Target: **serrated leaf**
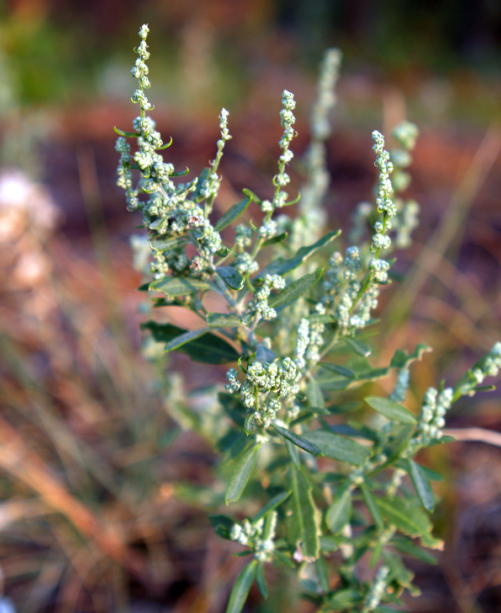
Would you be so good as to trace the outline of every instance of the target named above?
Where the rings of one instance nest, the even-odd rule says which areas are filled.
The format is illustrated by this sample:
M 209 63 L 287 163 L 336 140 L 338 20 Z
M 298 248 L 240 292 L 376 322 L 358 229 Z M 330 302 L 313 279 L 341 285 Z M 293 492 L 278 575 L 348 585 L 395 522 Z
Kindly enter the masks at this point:
M 344 339 L 346 343 L 354 352 L 363 357 L 369 357 L 371 354 L 371 349 L 364 343 L 356 339 L 348 337 Z
M 310 379 L 307 388 L 307 397 L 310 408 L 325 409 L 325 404 L 321 389 L 315 379 Z
M 269 513 L 275 509 L 279 506 L 286 500 L 290 497 L 291 491 L 283 492 L 278 494 L 269 500 L 260 510 L 255 516 L 252 521 L 255 524 L 263 518 Z
M 247 565 L 246 565 L 237 578 L 233 587 L 232 590 L 227 608 L 225 613 L 240 613 L 245 605 L 249 592 L 256 575 L 258 560 L 253 560 Z
M 239 326 L 241 322 L 239 316 L 235 314 L 231 313 L 207 313 L 206 320 L 209 327 L 235 327 Z
M 230 344 L 223 339 L 209 332 L 200 337 L 193 340 L 179 347 L 178 351 L 187 355 L 194 361 L 203 363 L 216 364 L 224 364 L 238 360 L 239 354 Z M 160 324 L 153 321 L 149 321 L 142 324 L 140 328 L 150 330 L 155 341 L 158 342 L 169 343 L 187 331 L 171 324 Z
M 293 257 L 289 259 L 281 258 L 277 258 L 262 270 L 258 277 L 263 279 L 266 274 L 274 274 L 283 275 L 297 268 L 302 264 L 317 251 L 328 244 L 340 235 L 341 231 L 336 231 L 334 232 L 330 232 L 325 235 L 315 243 L 309 246 L 305 246 L 299 249 Z
M 383 415 L 388 419 L 396 421 L 400 423 L 412 425 L 417 424 L 417 419 L 408 409 L 388 399 L 377 397 L 368 397 L 364 399 L 374 410 Z
M 307 274 L 289 285 L 277 295 L 272 297 L 269 301 L 269 306 L 275 308 L 287 306 L 293 303 L 307 292 L 319 281 L 323 274 L 323 269 L 318 269 L 313 273 Z
M 421 466 L 412 460 L 408 459 L 405 463 L 412 482 L 419 499 L 424 508 L 429 511 L 433 511 L 435 505 L 434 494 L 427 476 L 425 472 Z
M 321 429 L 304 433 L 302 437 L 307 440 L 310 444 L 314 444 L 321 452 L 323 456 L 354 465 L 363 465 L 370 456 L 370 451 L 365 447 L 349 438 L 333 432 Z
M 223 215 L 216 224 L 214 228 L 217 233 L 221 231 L 228 226 L 250 205 L 251 199 L 248 195 L 239 202 L 235 204 L 227 211 Z
M 221 515 L 209 515 L 209 520 L 216 534 L 222 538 L 227 540 L 231 540 L 230 536 L 231 530 L 234 524 L 233 520 L 227 516 Z
M 241 290 L 244 284 L 244 280 L 240 274 L 236 269 L 231 266 L 225 266 L 216 268 L 216 272 L 218 275 L 224 282 L 227 286 L 234 290 Z
M 318 558 L 320 549 L 319 540 L 319 513 L 316 507 L 311 494 L 311 486 L 301 472 L 293 464 L 291 467 L 291 483 L 292 495 L 288 506 L 289 510 L 287 516 L 289 539 L 295 548 L 299 547 L 304 560 L 313 561 Z
M 259 562 L 257 566 L 257 570 L 255 580 L 256 578 L 256 583 L 260 592 L 264 599 L 267 599 L 269 595 L 264 572 L 264 566 L 263 562 Z
M 362 482 L 359 486 L 361 491 L 364 502 L 376 526 L 380 530 L 384 528 L 384 523 L 378 508 L 376 502 L 375 498 L 372 492 L 366 483 Z
M 192 279 L 176 277 L 166 277 L 151 283 L 150 282 L 149 289 L 153 291 L 160 291 L 171 297 L 185 295 L 209 289 L 211 287 L 207 282 L 196 279 Z
M 326 514 L 326 523 L 332 533 L 336 534 L 340 533 L 349 522 L 352 514 L 352 501 L 351 492 L 346 486 L 338 493 L 329 507 Z
M 428 514 L 420 508 L 399 497 L 391 498 L 375 498 L 376 504 L 385 520 L 402 532 L 412 537 L 420 536 L 424 541 L 429 541 L 428 537 L 430 534 L 432 527 Z
M 255 445 L 241 455 L 237 462 L 228 487 L 225 498 L 225 501 L 227 505 L 238 500 L 243 492 L 249 480 L 254 468 L 257 451 L 259 450 L 259 445 Z
M 424 353 L 432 351 L 432 348 L 423 343 L 419 343 L 414 350 L 412 354 L 408 355 L 406 351 L 402 350 L 397 350 L 392 358 L 390 363 L 390 367 L 395 368 L 406 368 L 414 361 L 421 360 Z
M 323 454 L 317 445 L 303 437 L 296 434 L 288 430 L 274 424 L 275 430 L 284 438 L 288 440 L 295 445 L 308 452 L 314 455 L 322 456 Z

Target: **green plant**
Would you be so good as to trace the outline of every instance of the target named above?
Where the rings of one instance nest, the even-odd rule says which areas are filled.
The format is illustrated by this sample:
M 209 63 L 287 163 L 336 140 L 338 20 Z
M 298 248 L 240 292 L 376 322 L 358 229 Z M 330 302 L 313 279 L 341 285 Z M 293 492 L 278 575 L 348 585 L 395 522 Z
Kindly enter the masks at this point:
M 375 130 L 372 135 L 379 174 L 374 204 L 362 203 L 356 211 L 350 248 L 324 256 L 341 231 L 318 232 L 325 217 L 320 204 L 327 188 L 324 142 L 329 133 L 327 111 L 334 101 L 333 91 L 340 57 L 334 49 L 327 54 L 320 83 L 319 102 L 314 112 L 312 144 L 307 159 L 306 202 L 295 219 L 274 212 L 299 202 L 287 194 L 287 164 L 291 162 L 295 100 L 287 90 L 282 97 L 280 154 L 272 198 L 262 199 L 246 188 L 242 199 L 213 223 L 213 210 L 221 180 L 218 169 L 229 134 L 227 110 L 220 112 L 221 135 L 213 163 L 187 184 L 173 181 L 189 171 L 177 172 L 157 151 L 167 148 L 148 113 L 152 108 L 144 92 L 148 87 L 147 25 L 141 27 L 137 61 L 131 73 L 140 83 L 132 98 L 142 109 L 131 133 L 118 130 L 117 151 L 121 152 L 118 185 L 125 189 L 129 211 L 141 210 L 152 253 L 151 271 L 154 277 L 141 288 L 164 295 L 153 299 L 153 307 L 183 306 L 206 322 L 204 327 L 192 331 L 152 320 L 142 324 L 156 343 L 164 343 L 164 353 L 181 352 L 201 363 L 238 365 L 228 370 L 226 392 L 220 392 L 211 427 L 201 425 L 201 417 L 169 392 L 174 417 L 203 433 L 222 455 L 219 475 L 227 481 L 225 503 L 232 506 L 233 516 L 214 515 L 210 518 L 217 535 L 243 545 L 242 555 L 252 557 L 235 582 L 226 611 L 236 613 L 242 609 L 254 580 L 265 599 L 268 594 L 265 567 L 272 561 L 297 570 L 304 597 L 316 604 L 319 611 L 355 611 L 360 613 L 392 611 L 404 589 L 417 593 L 401 555 L 433 562 L 433 557 L 415 544 L 418 537 L 423 547 L 441 548 L 441 541 L 432 536 L 434 496 L 430 483 L 438 475 L 413 459 L 424 448 L 451 440 L 443 434 L 447 409 L 462 396 L 476 394 L 487 376 L 496 376 L 501 363 L 500 342 L 452 387 L 431 388 L 425 393 L 418 417 L 404 406 L 409 385 L 409 367 L 431 348 L 419 343 L 413 352 L 397 351 L 387 366 L 373 366 L 364 333 L 378 322 L 372 317 L 382 287 L 391 283 L 391 247 L 407 247 L 417 218 L 417 204 L 403 197 L 410 178 L 406 171 L 418 133 L 414 125 L 404 121 L 392 133 L 398 146 L 389 154 L 382 135 Z M 359 387 L 396 374 L 394 390 L 388 398 L 370 395 L 359 403 Z M 230 242 L 229 228 L 252 204 L 261 207 L 262 223 L 239 223 Z M 220 297 L 221 312 L 208 312 L 204 298 L 211 292 Z M 360 570 L 367 561 L 373 580 L 363 580 Z M 253 517 L 242 518 L 244 494 Z M 126 138 L 136 138 L 137 150 L 133 155 Z M 350 417 L 342 423 L 331 424 L 333 416 Z M 374 411 L 363 422 L 365 405 Z M 139 181 L 134 184 L 133 171 L 139 171 Z M 215 492 L 213 505 L 222 502 Z

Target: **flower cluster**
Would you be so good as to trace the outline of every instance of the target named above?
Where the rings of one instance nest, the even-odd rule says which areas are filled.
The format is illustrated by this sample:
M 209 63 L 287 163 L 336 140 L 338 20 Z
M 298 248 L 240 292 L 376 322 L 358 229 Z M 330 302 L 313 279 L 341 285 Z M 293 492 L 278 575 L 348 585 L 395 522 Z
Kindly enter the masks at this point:
M 501 342 L 496 342 L 488 354 L 474 366 L 458 384 L 456 395 L 464 395 L 473 396 L 475 393 L 475 388 L 483 383 L 484 379 L 489 376 L 497 376 L 501 367 Z
M 273 208 L 280 208 L 285 205 L 287 197 L 287 193 L 281 189 L 290 183 L 290 176 L 285 172 L 286 165 L 293 159 L 293 154 L 289 147 L 292 140 L 296 134 L 293 128 L 295 122 L 295 118 L 293 111 L 296 105 L 293 94 L 285 89 L 282 96 L 282 110 L 280 114 L 281 120 L 281 125 L 285 129 L 279 143 L 282 153 L 279 158 L 279 173 L 274 177 L 273 182 L 276 188 L 272 203 Z
M 231 540 L 248 547 L 254 552 L 255 558 L 261 562 L 267 562 L 271 561 L 273 552 L 275 548 L 274 540 L 275 536 L 277 520 L 277 513 L 274 511 L 265 526 L 265 521 L 263 518 L 254 524 L 247 519 L 241 524 L 235 523 L 232 527 L 230 535 Z
M 378 607 L 385 592 L 390 571 L 389 568 L 383 565 L 377 572 L 375 580 L 370 589 L 366 597 L 362 613 L 369 613 L 373 611 Z
M 254 409 L 253 418 L 249 423 L 255 420 L 261 426 L 267 428 L 281 409 L 279 398 L 286 398 L 297 391 L 294 385 L 297 373 L 297 367 L 293 360 L 287 357 L 279 361 L 268 363 L 263 363 L 255 361 L 249 365 L 243 385 L 238 380 L 238 372 L 234 369 L 230 369 L 227 373 L 227 381 L 226 390 L 233 394 L 239 391 L 245 407 Z M 260 395 L 266 395 L 265 399 Z
M 285 279 L 279 275 L 265 275 L 263 285 L 255 295 L 253 300 L 248 301 L 249 317 L 257 313 L 264 319 L 268 321 L 277 318 L 277 311 L 268 305 L 268 300 L 272 290 L 277 290 L 279 291 L 285 288 Z
M 446 388 L 439 393 L 435 388 L 430 387 L 424 395 L 423 402 L 419 419 L 417 436 L 412 440 L 412 444 L 427 445 L 432 441 L 441 439 L 443 435 L 442 429 L 446 426 L 444 417 L 453 402 L 453 388 Z

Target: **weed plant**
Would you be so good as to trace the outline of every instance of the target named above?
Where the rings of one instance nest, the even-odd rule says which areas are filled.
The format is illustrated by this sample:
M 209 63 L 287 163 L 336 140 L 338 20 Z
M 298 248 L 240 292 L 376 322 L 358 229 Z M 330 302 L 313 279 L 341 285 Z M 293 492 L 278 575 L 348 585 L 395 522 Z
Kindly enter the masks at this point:
M 221 134 L 213 161 L 196 177 L 187 181 L 159 152 L 167 147 L 148 113 L 153 108 L 144 92 L 149 88 L 147 26 L 142 25 L 133 75 L 139 82 L 131 100 L 141 108 L 130 133 L 118 129 L 118 185 L 125 190 L 129 211 L 141 211 L 148 240 L 134 239 L 148 281 L 140 288 L 153 296 L 151 305 L 157 314 L 164 307 L 183 307 L 203 320 L 204 326 L 191 331 L 153 317 L 141 325 L 155 343 L 148 343 L 148 355 L 161 365 L 158 343 L 166 354 L 181 352 L 197 362 L 224 367 L 227 383 L 209 420 L 187 404 L 176 402 L 172 382 L 163 381 L 174 418 L 204 435 L 220 454 L 219 478 L 225 485 L 226 512 L 209 517 L 218 536 L 238 543 L 247 562 L 233 585 L 226 613 L 241 612 L 254 582 L 265 599 L 271 563 L 297 575 L 300 593 L 320 611 L 386 612 L 401 610 L 403 590 L 418 594 L 404 560 L 410 556 L 426 562 L 435 560 L 427 549 L 440 549 L 443 543 L 432 534 L 435 499 L 430 482 L 440 477 L 415 459 L 422 449 L 452 440 L 443 434 L 446 413 L 457 399 L 486 389 L 484 378 L 497 375 L 501 362 L 501 342 L 450 387 L 443 382 L 425 392 L 417 415 L 405 407 L 412 365 L 431 349 L 422 342 L 410 351 L 397 350 L 387 365 L 375 365 L 382 348 L 367 344 L 367 332 L 379 323 L 375 317 L 380 292 L 392 282 L 393 250 L 407 247 L 417 223 L 418 204 L 404 196 L 411 177 L 407 172 L 418 133 L 415 125 L 404 121 L 391 132 L 396 147 L 388 151 L 382 133 L 371 133 L 378 176 L 372 200 L 358 205 L 346 248 L 341 248 L 341 230 L 325 231 L 326 214 L 321 205 L 328 186 L 324 143 L 330 132 L 328 113 L 335 100 L 334 91 L 340 59 L 339 51 L 329 50 L 323 63 L 302 195 L 290 194 L 287 168 L 293 158 L 295 99 L 288 90 L 282 94 L 280 154 L 268 197 L 244 188 L 242 199 L 218 217 L 214 210 L 221 182 L 219 167 L 227 141 L 231 140 L 225 108 L 219 117 Z M 396 382 L 389 397 L 363 394 L 364 385 L 392 375 Z M 246 217 L 247 207 L 254 207 L 255 224 Z M 220 311 L 208 311 L 208 296 Z M 296 217 L 284 212 L 297 203 Z M 215 488 L 213 504 L 223 503 Z

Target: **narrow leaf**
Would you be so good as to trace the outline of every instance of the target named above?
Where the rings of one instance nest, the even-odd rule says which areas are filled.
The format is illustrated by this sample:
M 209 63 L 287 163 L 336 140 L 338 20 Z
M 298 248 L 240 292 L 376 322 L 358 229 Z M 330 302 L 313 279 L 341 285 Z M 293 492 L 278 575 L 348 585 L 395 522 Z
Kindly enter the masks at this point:
M 315 568 L 319 584 L 321 589 L 324 594 L 328 593 L 330 590 L 329 579 L 326 565 L 324 559 L 320 556 L 315 562 Z
M 325 404 L 321 389 L 318 384 L 314 379 L 310 379 L 307 389 L 307 395 L 308 403 L 311 408 L 325 409 Z
M 298 450 L 296 446 L 291 442 L 287 439 L 283 439 L 289 456 L 292 463 L 299 469 L 300 467 L 300 460 Z
M 276 274 L 283 275 L 297 268 L 302 264 L 317 251 L 328 244 L 340 235 L 340 231 L 334 231 L 326 234 L 315 243 L 311 245 L 300 248 L 293 257 L 289 259 L 281 258 L 277 258 L 262 270 L 258 277 L 263 279 L 266 274 Z
M 244 280 L 240 274 L 236 269 L 231 266 L 225 266 L 216 268 L 216 272 L 226 285 L 232 289 L 237 290 L 241 290 L 244 284 Z
M 225 613 L 240 613 L 242 610 L 247 599 L 250 589 L 255 578 L 258 562 L 257 560 L 253 560 L 243 569 L 236 580 L 232 590 L 227 608 Z
M 202 336 L 207 332 L 207 328 L 203 328 L 198 330 L 188 331 L 176 337 L 171 341 L 168 342 L 164 347 L 164 352 L 168 352 L 176 350 L 190 342 Z
M 269 595 L 264 572 L 264 566 L 263 562 L 259 562 L 257 566 L 257 570 L 255 580 L 256 578 L 256 583 L 260 592 L 264 599 L 267 599 Z
M 259 445 L 255 445 L 245 452 L 240 458 L 237 463 L 229 483 L 225 499 L 227 505 L 238 500 L 249 480 L 254 468 L 255 460 Z
M 354 352 L 363 357 L 369 357 L 371 354 L 371 349 L 364 343 L 360 341 L 353 338 L 344 338 L 346 343 Z
M 222 538 L 227 540 L 231 540 L 230 536 L 231 530 L 234 524 L 233 520 L 227 516 L 221 515 L 209 515 L 209 520 L 216 534 Z
M 283 232 L 271 238 L 264 241 L 263 243 L 263 247 L 269 246 L 275 244 L 284 240 L 288 237 L 288 233 L 287 232 Z
M 323 274 L 323 269 L 317 269 L 314 273 L 310 273 L 305 275 L 296 281 L 287 286 L 282 292 L 270 299 L 269 304 L 272 308 L 287 306 L 291 304 L 306 293 L 312 287 L 319 281 Z
M 311 486 L 299 470 L 293 465 L 291 468 L 291 478 L 292 496 L 289 505 L 289 509 L 292 513 L 287 515 L 288 526 L 288 530 L 291 540 L 295 547 L 299 546 L 304 560 L 315 561 L 319 555 L 319 513 L 314 503 L 311 493 Z
M 247 410 L 243 403 L 234 395 L 223 392 L 218 392 L 218 399 L 222 406 L 225 412 L 238 426 L 243 428 Z
M 304 439 L 311 444 L 313 444 L 320 450 L 322 455 L 326 457 L 356 465 L 363 465 L 370 456 L 370 451 L 362 445 L 345 436 L 329 431 L 321 429 L 307 432 L 302 435 Z
M 206 290 L 210 287 L 207 282 L 196 279 L 192 279 L 176 277 L 167 277 L 150 283 L 149 289 L 155 291 L 160 291 L 171 297 L 195 293 L 202 290 Z
M 427 476 L 425 472 L 421 466 L 412 460 L 409 459 L 405 462 L 407 466 L 407 471 L 411 478 L 414 487 L 420 501 L 425 509 L 429 511 L 433 511 L 435 505 L 434 494 Z
M 437 560 L 433 555 L 414 544 L 414 542 L 407 537 L 399 536 L 394 536 L 391 541 L 391 545 L 397 550 L 405 555 L 413 557 L 425 563 L 435 565 L 439 562 Z
M 241 322 L 239 316 L 235 314 L 229 313 L 208 313 L 206 319 L 207 323 L 209 327 L 235 327 L 239 326 Z
M 361 491 L 364 502 L 372 518 L 378 529 L 384 529 L 384 523 L 378 508 L 376 504 L 375 498 L 367 484 L 363 481 L 359 486 Z
M 352 499 L 350 490 L 346 487 L 340 491 L 327 511 L 326 516 L 326 523 L 332 533 L 337 534 L 341 532 L 343 528 L 347 525 L 351 518 L 352 512 Z
M 413 414 L 404 407 L 388 399 L 377 397 L 368 397 L 364 399 L 372 408 L 389 419 L 405 424 L 416 425 L 417 420 Z
M 183 236 L 170 239 L 158 239 L 151 241 L 150 246 L 155 249 L 163 251 L 172 250 L 181 247 L 186 244 L 186 240 Z
M 291 491 L 279 493 L 269 500 L 260 510 L 255 516 L 252 521 L 254 524 L 256 523 L 266 516 L 266 515 L 279 506 L 286 500 L 290 497 Z
M 274 425 L 275 430 L 284 438 L 288 440 L 298 447 L 314 455 L 318 455 L 320 456 L 324 455 L 317 445 L 302 437 L 288 430 L 278 426 Z
M 354 379 L 356 376 L 354 372 L 346 367 L 331 363 L 325 362 L 320 362 L 319 365 L 326 370 L 333 372 L 342 376 L 349 379 Z
M 387 522 L 406 534 L 412 537 L 422 536 L 427 540 L 427 536 L 431 532 L 432 525 L 428 516 L 421 508 L 412 505 L 403 499 L 398 497 L 392 498 L 376 498 L 375 500 L 380 512 Z
M 195 338 L 189 342 L 180 346 L 177 350 L 189 356 L 193 361 L 212 364 L 224 364 L 238 360 L 239 354 L 232 345 L 225 340 L 209 332 L 198 338 Z M 155 341 L 158 342 L 169 343 L 181 335 L 185 334 L 187 331 L 171 324 L 160 324 L 153 321 L 149 321 L 141 324 L 141 328 L 150 330 Z
M 251 197 L 247 196 L 239 202 L 233 205 L 219 220 L 216 224 L 214 228 L 217 233 L 221 231 L 228 226 L 247 208 L 251 201 Z

